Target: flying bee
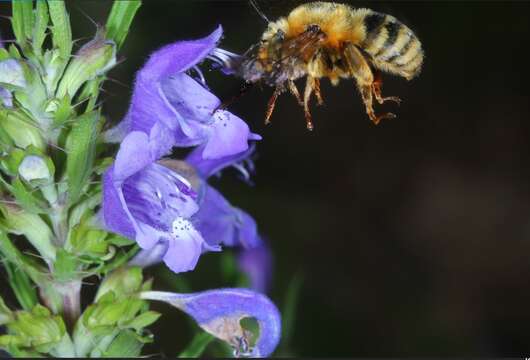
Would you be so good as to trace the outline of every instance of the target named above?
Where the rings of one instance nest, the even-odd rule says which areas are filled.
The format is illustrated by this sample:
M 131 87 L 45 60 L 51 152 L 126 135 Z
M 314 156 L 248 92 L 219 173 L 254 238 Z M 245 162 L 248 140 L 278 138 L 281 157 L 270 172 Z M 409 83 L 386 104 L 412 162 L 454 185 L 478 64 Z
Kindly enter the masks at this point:
M 318 1 L 300 5 L 290 12 L 287 17 L 282 17 L 273 22 L 268 21 L 268 26 L 262 36 L 260 43 L 253 46 L 241 57 L 221 49 L 211 55 L 233 74 L 244 79 L 248 85 L 261 82 L 275 88 L 272 96 L 269 101 L 264 123 L 269 123 L 278 96 L 288 90 L 304 109 L 308 129 L 312 131 L 313 125 L 309 105 L 313 93 L 319 104 L 323 103 L 320 88 L 320 79 L 327 78 L 336 86 L 341 78 L 355 79 L 369 118 L 377 125 L 381 119 L 396 117 L 391 113 L 376 115 L 373 108 L 374 99 L 381 104 L 386 101 L 401 102 L 397 96 L 384 97 L 381 92 L 382 84 L 381 71 L 401 76 L 409 80 L 419 74 L 424 56 L 420 41 L 409 28 L 392 16 L 373 11 L 365 8 L 355 9 L 345 4 Z M 305 76 L 306 81 L 303 97 L 299 92 L 294 81 Z

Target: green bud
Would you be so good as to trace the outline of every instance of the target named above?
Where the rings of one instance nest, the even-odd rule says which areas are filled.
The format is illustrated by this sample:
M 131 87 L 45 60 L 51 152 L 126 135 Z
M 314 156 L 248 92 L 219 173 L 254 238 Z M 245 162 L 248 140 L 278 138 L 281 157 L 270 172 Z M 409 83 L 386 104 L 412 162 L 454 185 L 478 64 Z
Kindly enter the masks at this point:
M 104 73 L 116 64 L 116 46 L 114 42 L 109 40 L 105 40 L 99 33 L 95 39 L 84 45 L 78 52 L 68 66 L 64 75 L 59 85 L 56 97 L 61 98 L 67 94 L 72 98 L 81 86 L 87 81 L 91 80 Z
M 66 66 L 66 63 L 61 56 L 60 52 L 57 48 L 53 50 L 46 50 L 44 54 L 44 59 L 43 63 L 44 71 L 45 75 L 43 76 L 43 80 L 46 87 L 48 93 L 53 94 L 62 75 Z
M 11 345 L 28 348 L 32 348 L 40 352 L 49 352 L 56 344 L 60 343 L 66 333 L 66 329 L 63 321 L 60 316 L 52 316 L 49 310 L 41 305 L 36 305 L 31 312 L 25 311 L 20 311 L 15 314 L 15 320 L 7 324 L 9 337 L 0 339 L 0 345 Z
M 46 147 L 46 143 L 36 124 L 26 115 L 19 111 L 14 111 L 7 109 L 0 109 L 0 127 L 2 127 L 3 132 L 9 136 L 17 147 L 24 149 L 31 145 L 39 149 L 44 150 Z
M 97 302 L 103 295 L 112 290 L 117 297 L 127 296 L 136 292 L 141 289 L 143 276 L 142 275 L 142 271 L 140 267 L 121 267 L 110 273 L 105 279 L 104 279 L 99 288 L 95 298 Z
M 18 170 L 19 174 L 22 178 L 28 182 L 35 180 L 50 180 L 52 177 L 52 172 L 47 161 L 41 157 L 36 155 L 29 155 L 24 158 L 20 164 Z

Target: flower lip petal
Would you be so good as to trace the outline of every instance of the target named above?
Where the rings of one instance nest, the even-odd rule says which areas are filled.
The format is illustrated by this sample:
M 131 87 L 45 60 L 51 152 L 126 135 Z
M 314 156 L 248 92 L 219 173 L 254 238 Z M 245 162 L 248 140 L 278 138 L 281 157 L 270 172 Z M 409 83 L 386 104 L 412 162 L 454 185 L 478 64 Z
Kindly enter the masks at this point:
M 265 357 L 270 356 L 278 344 L 281 336 L 281 317 L 277 307 L 264 295 L 244 288 L 226 288 L 188 294 L 183 294 L 154 291 L 141 292 L 140 297 L 144 299 L 164 301 L 182 310 L 192 317 L 206 331 L 220 339 L 224 340 L 236 348 L 240 346 L 242 340 L 247 340 L 246 332 L 241 326 L 240 321 L 245 318 L 255 318 L 260 328 L 260 335 L 256 342 L 254 349 L 247 355 L 254 357 Z

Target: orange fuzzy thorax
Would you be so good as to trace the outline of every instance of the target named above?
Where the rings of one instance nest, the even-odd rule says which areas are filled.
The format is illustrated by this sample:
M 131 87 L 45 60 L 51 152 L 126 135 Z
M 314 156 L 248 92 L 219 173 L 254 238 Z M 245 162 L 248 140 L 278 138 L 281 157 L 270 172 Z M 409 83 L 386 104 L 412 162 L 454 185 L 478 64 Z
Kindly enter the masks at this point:
M 354 44 L 358 44 L 366 37 L 362 21 L 363 11 L 369 11 L 365 9 L 354 10 L 347 5 L 341 4 L 316 2 L 302 5 L 294 9 L 288 16 L 286 20 L 287 27 L 285 30 L 287 38 L 296 37 L 305 31 L 308 25 L 315 24 L 319 26 L 322 32 L 326 33 L 326 38 L 321 45 L 327 47 L 338 47 L 344 42 L 349 42 Z

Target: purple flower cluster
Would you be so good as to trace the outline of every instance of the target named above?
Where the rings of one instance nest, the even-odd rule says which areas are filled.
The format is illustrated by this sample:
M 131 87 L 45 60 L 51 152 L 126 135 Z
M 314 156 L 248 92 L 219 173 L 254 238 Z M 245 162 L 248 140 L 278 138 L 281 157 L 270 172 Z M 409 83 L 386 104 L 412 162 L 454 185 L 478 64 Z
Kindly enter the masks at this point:
M 248 142 L 261 139 L 258 135 L 251 133 L 246 123 L 234 114 L 224 110 L 217 110 L 221 101 L 205 87 L 204 80 L 198 81 L 185 73 L 192 68 L 202 76 L 196 66 L 214 50 L 222 34 L 220 26 L 211 35 L 198 40 L 177 42 L 166 46 L 153 53 L 145 65 L 137 74 L 130 108 L 124 120 L 107 135 L 109 139 L 119 140 L 121 144 L 114 163 L 105 173 L 103 179 L 103 217 L 105 225 L 109 230 L 135 240 L 142 250 L 130 264 L 143 266 L 162 261 L 175 273 L 193 270 L 201 254 L 208 251 L 220 251 L 222 245 L 241 247 L 240 267 L 249 274 L 253 287 L 260 292 L 265 291 L 270 270 L 270 254 L 258 233 L 255 221 L 249 214 L 233 206 L 216 190 L 207 183 L 209 177 L 228 166 L 234 166 L 245 171 L 241 164 L 248 160 L 254 148 Z M 211 304 L 200 311 L 211 321 L 226 320 L 233 312 L 244 313 L 261 304 L 247 297 L 240 312 L 236 311 L 239 303 L 232 303 L 233 293 L 213 290 L 216 305 Z M 261 334 L 255 354 L 266 356 L 272 352 L 279 338 L 279 315 L 263 316 L 260 323 Z M 195 147 L 184 161 L 164 158 L 176 147 L 189 147 Z M 276 327 L 273 334 L 267 330 L 270 326 Z M 231 313 L 223 312 L 223 308 L 230 309 Z M 268 318 L 275 320 L 272 324 L 267 322 Z M 266 348 L 259 348 L 261 343 L 266 344 Z M 270 309 L 277 311 L 272 303 Z

